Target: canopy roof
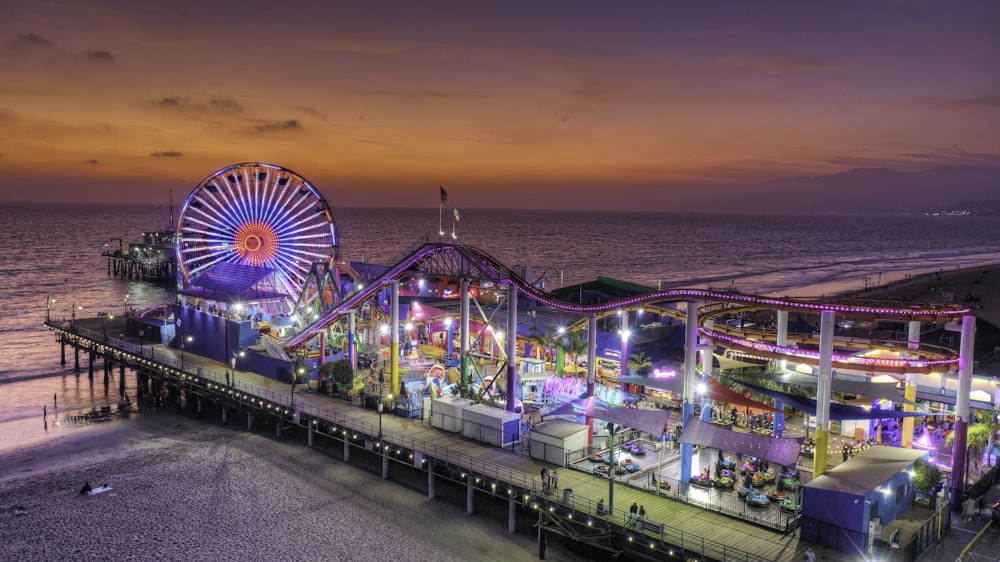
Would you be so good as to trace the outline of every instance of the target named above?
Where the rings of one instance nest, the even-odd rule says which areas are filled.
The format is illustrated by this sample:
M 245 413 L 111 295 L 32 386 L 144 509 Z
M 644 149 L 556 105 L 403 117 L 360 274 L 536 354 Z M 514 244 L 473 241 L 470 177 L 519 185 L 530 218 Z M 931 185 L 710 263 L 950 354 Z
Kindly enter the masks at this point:
M 895 382 L 882 383 L 875 383 L 867 381 L 857 381 L 834 378 L 832 382 L 832 391 L 837 392 L 882 399 L 902 403 L 915 404 L 904 397 L 899 391 Z M 780 383 L 816 388 L 818 381 L 816 376 L 799 373 L 788 373 L 774 377 L 770 375 L 766 375 Z
M 800 451 L 803 438 L 789 439 L 758 436 L 737 432 L 714 425 L 696 418 L 690 418 L 686 423 L 680 439 L 680 443 L 688 443 L 765 459 L 786 466 L 795 466 Z
M 262 300 L 286 298 L 287 294 L 267 290 L 257 286 L 259 282 L 275 272 L 275 269 L 225 262 L 220 262 L 204 272 L 196 278 L 191 281 L 191 285 L 177 292 L 185 295 L 210 299 L 225 302 L 240 302 L 248 300 Z
M 632 408 L 613 407 L 599 401 L 594 397 L 587 397 L 570 401 L 550 412 L 543 417 L 558 415 L 577 415 L 591 417 L 640 430 L 658 436 L 662 434 L 670 416 L 670 410 L 652 410 Z
M 731 390 L 710 377 L 705 396 L 717 402 L 727 403 L 733 406 L 742 406 L 765 411 L 778 412 L 783 411 L 744 396 L 737 392 Z M 683 376 L 679 375 L 671 377 L 654 378 L 638 376 L 618 377 L 618 382 L 638 385 L 653 389 L 678 393 L 683 393 Z
M 848 461 L 838 465 L 804 486 L 810 488 L 835 491 L 852 495 L 864 496 L 879 488 L 892 477 L 904 470 L 909 469 L 915 461 L 929 452 L 920 450 L 876 445 L 862 452 Z
M 889 410 L 868 409 L 840 404 L 830 403 L 830 420 L 840 421 L 845 420 L 894 418 L 913 417 L 921 417 L 929 415 L 946 415 L 946 413 L 908 412 Z M 816 415 L 816 400 L 769 389 L 741 381 L 730 379 L 735 382 L 763 395 L 770 397 L 804 411 L 812 415 Z

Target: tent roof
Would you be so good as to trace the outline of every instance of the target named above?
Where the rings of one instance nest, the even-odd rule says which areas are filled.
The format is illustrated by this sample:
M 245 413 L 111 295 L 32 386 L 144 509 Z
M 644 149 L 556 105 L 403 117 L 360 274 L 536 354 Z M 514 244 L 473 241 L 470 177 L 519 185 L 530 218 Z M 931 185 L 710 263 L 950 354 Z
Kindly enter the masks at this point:
M 883 446 L 873 446 L 844 463 L 837 465 L 804 486 L 810 488 L 835 491 L 847 494 L 864 496 L 875 490 L 901 471 L 906 470 L 918 459 L 926 455 L 929 451 Z
M 873 419 L 944 415 L 945 413 L 911 412 L 888 410 L 878 410 L 862 408 L 835 403 L 831 403 L 829 410 L 831 420 Z M 754 391 L 777 400 L 813 415 L 816 415 L 817 405 L 816 400 L 804 397 L 767 389 L 762 387 L 734 379 L 729 379 Z
M 543 417 L 558 415 L 581 415 L 595 418 L 643 431 L 655 435 L 661 435 L 669 419 L 670 410 L 651 410 L 634 408 L 612 407 L 600 402 L 593 397 L 587 397 L 570 401 L 550 412 Z
M 604 296 L 613 297 L 634 296 L 654 292 L 654 288 L 638 284 L 603 276 L 600 276 L 595 280 L 573 285 L 562 287 L 551 291 L 551 294 L 562 297 L 571 297 L 579 295 L 582 292 L 597 293 Z
M 206 290 L 230 293 L 242 293 L 275 271 L 274 269 L 226 262 L 220 262 L 203 273 L 191 282 L 192 286 L 199 287 Z
M 786 439 L 752 435 L 734 431 L 720 427 L 696 418 L 691 418 L 686 423 L 679 442 L 711 447 L 723 451 L 727 451 L 766 459 L 784 466 L 795 466 L 804 438 Z
M 894 402 L 916 404 L 907 400 L 899 391 L 896 383 L 875 383 L 867 381 L 858 381 L 834 378 L 832 382 L 832 391 L 889 400 Z M 813 388 L 817 387 L 817 376 L 799 373 L 788 373 L 774 378 L 778 382 Z

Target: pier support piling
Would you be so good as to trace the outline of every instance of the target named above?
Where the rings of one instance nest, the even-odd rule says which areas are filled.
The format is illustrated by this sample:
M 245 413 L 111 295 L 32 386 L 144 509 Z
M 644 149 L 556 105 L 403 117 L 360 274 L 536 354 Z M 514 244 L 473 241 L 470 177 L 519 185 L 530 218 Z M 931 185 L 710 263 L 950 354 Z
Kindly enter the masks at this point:
M 508 533 L 516 533 L 516 503 L 512 494 L 508 500 Z
M 81 370 L 79 351 L 79 348 L 74 346 L 74 360 L 75 370 L 78 374 Z
M 472 515 L 474 511 L 473 506 L 474 508 L 474 491 L 473 478 L 470 473 L 467 477 L 466 504 L 467 502 L 466 510 L 468 514 Z
M 315 422 L 313 421 L 307 421 L 308 428 L 307 439 L 308 447 L 312 448 L 314 446 L 314 442 Z
M 433 500 L 435 497 L 435 482 L 434 463 L 428 463 L 428 490 L 427 495 L 429 500 Z
M 382 449 L 382 479 L 388 479 L 389 475 L 389 458 L 386 453 L 384 443 Z
M 252 425 L 253 419 L 252 414 L 248 412 L 247 415 L 247 429 L 248 431 L 252 430 Z
M 228 425 L 228 408 L 224 407 L 222 409 L 222 415 L 223 425 Z
M 350 463 L 350 450 L 349 437 L 345 432 L 344 436 L 343 447 L 343 459 L 345 463 Z
M 65 366 L 66 364 L 66 358 L 65 341 L 61 336 L 60 338 L 60 343 L 61 359 L 60 361 L 61 365 Z

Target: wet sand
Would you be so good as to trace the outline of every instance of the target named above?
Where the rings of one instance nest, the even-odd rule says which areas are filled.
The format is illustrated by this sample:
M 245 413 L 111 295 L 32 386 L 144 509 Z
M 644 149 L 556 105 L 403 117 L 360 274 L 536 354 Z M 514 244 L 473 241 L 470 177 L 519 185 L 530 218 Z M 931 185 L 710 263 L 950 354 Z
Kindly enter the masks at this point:
M 537 560 L 537 547 L 532 529 L 508 535 L 505 520 L 468 514 L 443 499 L 428 500 L 422 491 L 402 486 L 299 444 L 155 410 L 137 419 L 85 427 L 52 440 L 14 451 L 0 459 L 0 560 L 329 560 L 500 561 Z M 114 490 L 86 497 L 77 493 L 85 481 L 95 487 L 108 483 Z M 577 557 L 550 541 L 548 560 L 573 560 Z

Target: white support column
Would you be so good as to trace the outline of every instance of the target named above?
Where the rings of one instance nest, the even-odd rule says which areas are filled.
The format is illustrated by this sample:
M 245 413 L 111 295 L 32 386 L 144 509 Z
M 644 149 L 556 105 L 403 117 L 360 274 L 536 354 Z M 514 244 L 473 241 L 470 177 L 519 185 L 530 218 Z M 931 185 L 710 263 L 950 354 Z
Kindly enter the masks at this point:
M 786 347 L 788 344 L 788 322 L 789 312 L 786 310 L 776 310 L 777 336 L 776 344 L 781 347 Z M 782 369 L 787 369 L 787 360 L 785 359 L 780 360 L 780 365 Z
M 460 379 L 463 383 L 468 384 L 470 377 L 469 357 L 471 337 L 470 324 L 470 281 L 466 278 L 462 278 L 460 284 L 461 288 L 460 321 L 460 352 L 461 368 Z
M 597 315 L 592 313 L 588 318 L 588 326 L 587 330 L 588 338 L 587 355 L 586 380 L 587 397 L 594 397 L 596 388 L 596 365 Z M 594 417 L 587 417 L 586 422 L 588 429 L 588 446 L 593 446 L 594 430 Z
M 689 422 L 694 416 L 694 404 L 696 399 L 697 377 L 698 324 L 698 301 L 686 301 L 685 344 L 684 385 L 682 411 L 682 428 L 686 427 Z M 681 466 L 680 481 L 685 487 L 692 476 L 692 466 L 693 446 L 689 443 L 681 443 Z
M 428 475 L 427 473 L 428 482 L 427 484 L 428 488 L 427 497 L 431 500 L 435 498 L 435 479 L 434 466 L 433 462 L 428 463 Z
M 390 309 L 390 351 L 391 355 L 390 360 L 390 393 L 394 393 L 398 392 L 399 384 L 399 354 L 400 350 L 399 337 L 399 280 L 393 280 L 391 284 Z M 379 401 L 382 398 L 380 394 Z
M 814 476 L 822 475 L 827 471 L 828 437 L 830 428 L 829 409 L 832 396 L 832 366 L 833 344 L 835 328 L 835 315 L 833 310 L 825 310 L 821 312 L 820 329 L 819 368 L 817 384 L 817 399 L 816 413 L 817 423 L 814 454 Z
M 507 323 L 506 346 L 507 366 L 506 381 L 507 399 L 506 410 L 514 413 L 516 405 L 517 363 L 517 325 L 518 291 L 514 284 L 510 283 L 507 288 Z
M 970 399 L 974 354 L 974 340 L 976 328 L 976 317 L 971 315 L 962 316 L 962 324 L 959 357 L 958 385 L 956 401 L 956 421 L 954 427 L 952 471 L 952 509 L 958 509 L 964 498 L 968 467 L 966 458 L 968 430 L 970 419 Z

